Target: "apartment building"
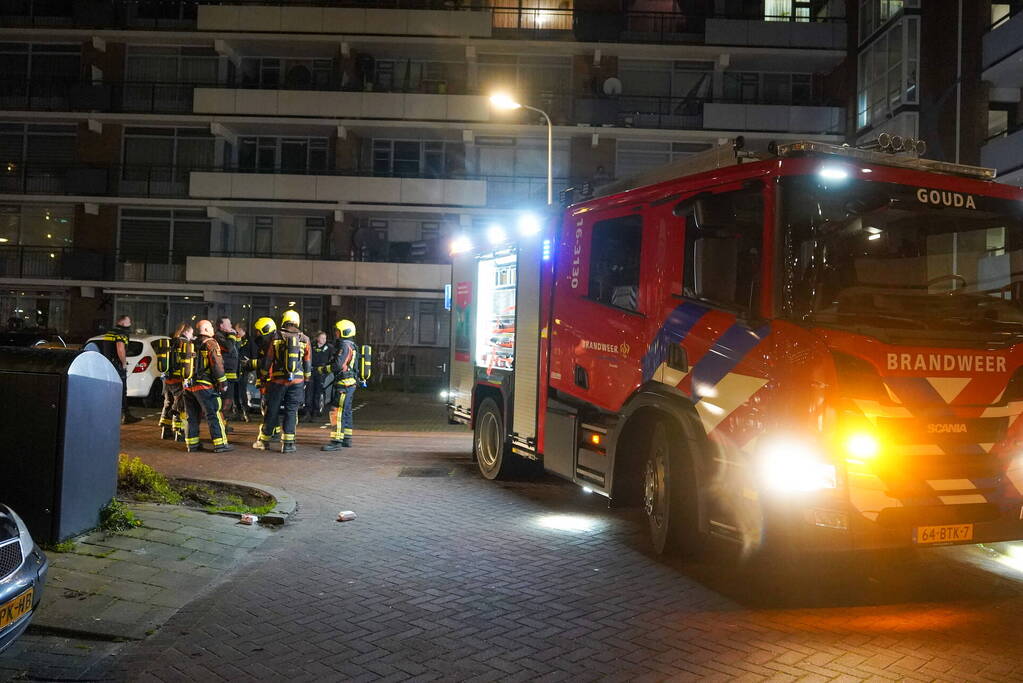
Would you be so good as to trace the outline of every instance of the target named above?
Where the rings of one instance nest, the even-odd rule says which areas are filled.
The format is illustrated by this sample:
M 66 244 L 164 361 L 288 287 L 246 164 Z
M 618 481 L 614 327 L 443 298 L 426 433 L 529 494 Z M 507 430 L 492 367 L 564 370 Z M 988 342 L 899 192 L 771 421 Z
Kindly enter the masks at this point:
M 495 222 L 512 232 L 521 213 L 546 210 L 547 128 L 534 111 L 493 111 L 487 96 L 498 89 L 548 113 L 553 124 L 553 189 L 600 182 L 642 171 L 742 134 L 751 146 L 802 138 L 844 142 L 847 124 L 845 3 L 837 0 L 341 0 L 337 2 L 197 2 L 190 0 L 9 0 L 0 8 L 0 313 L 26 326 L 50 327 L 80 339 L 111 323 L 116 311 L 132 314 L 139 329 L 164 333 L 180 320 L 225 315 L 244 321 L 296 306 L 310 332 L 342 316 L 353 318 L 378 350 L 384 372 L 423 376 L 443 373 L 448 335 L 443 286 L 449 281 L 447 243 L 453 234 L 483 235 Z
M 982 56 L 983 78 L 988 88 L 988 113 L 985 139 L 980 151 L 981 164 L 998 169 L 1000 181 L 1023 186 L 1023 92 L 1023 1 L 1016 0 L 1010 3 L 1002 2 L 991 3 L 991 20 L 982 37 Z

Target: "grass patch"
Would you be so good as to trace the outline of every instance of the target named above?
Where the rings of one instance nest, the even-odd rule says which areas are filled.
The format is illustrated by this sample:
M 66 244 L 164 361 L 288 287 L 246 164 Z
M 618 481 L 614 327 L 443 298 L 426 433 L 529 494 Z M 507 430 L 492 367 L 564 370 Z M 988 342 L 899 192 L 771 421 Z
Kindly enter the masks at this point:
M 207 512 L 227 512 L 241 514 L 248 514 L 263 515 L 273 510 L 276 506 L 276 501 L 272 499 L 258 498 L 249 495 L 247 500 L 240 495 L 217 489 L 210 485 L 194 483 L 190 483 L 178 488 L 186 505 L 195 505 L 203 507 Z
M 150 466 L 141 461 L 139 457 L 131 458 L 124 454 L 120 454 L 118 465 L 118 490 L 128 494 L 136 501 L 176 504 L 181 503 L 182 495 L 172 488 L 166 477 Z
M 42 546 L 45 551 L 55 553 L 70 553 L 74 552 L 76 545 L 74 541 L 69 539 L 56 544 L 46 544 Z
M 131 510 L 121 502 L 115 499 L 110 499 L 112 500 L 100 510 L 100 528 L 107 532 L 125 531 L 138 527 L 142 525 L 142 520 L 138 519 Z

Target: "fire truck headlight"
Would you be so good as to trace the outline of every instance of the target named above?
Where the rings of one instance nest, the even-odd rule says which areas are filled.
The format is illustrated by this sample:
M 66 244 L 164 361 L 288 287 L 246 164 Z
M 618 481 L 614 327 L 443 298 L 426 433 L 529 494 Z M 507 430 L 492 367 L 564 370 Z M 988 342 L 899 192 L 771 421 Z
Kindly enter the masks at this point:
M 874 435 L 867 432 L 856 432 L 849 435 L 845 441 L 845 448 L 848 458 L 861 462 L 872 459 L 877 456 L 880 450 L 880 442 Z
M 796 440 L 778 440 L 767 445 L 761 453 L 760 470 L 766 489 L 777 492 L 805 492 L 836 488 L 837 484 L 836 470 L 834 465 L 823 461 L 817 453 L 807 445 Z

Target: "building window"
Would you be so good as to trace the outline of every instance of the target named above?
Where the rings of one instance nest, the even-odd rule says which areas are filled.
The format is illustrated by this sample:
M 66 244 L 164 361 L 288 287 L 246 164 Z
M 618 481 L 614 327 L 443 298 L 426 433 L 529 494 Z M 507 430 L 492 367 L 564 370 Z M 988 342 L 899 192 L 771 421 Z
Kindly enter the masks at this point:
M 67 97 L 70 84 L 81 80 L 81 65 L 80 48 L 79 44 L 15 43 L 0 43 L 0 74 L 3 74 L 4 84 L 0 91 L 0 107 L 7 109 L 23 109 L 30 106 L 34 108 L 67 109 L 68 103 Z
M 374 139 L 372 145 L 373 174 L 380 176 L 439 178 L 448 175 L 453 161 L 461 157 L 460 150 L 462 146 L 458 143 L 449 143 L 438 141 L 422 141 Z
M 37 328 L 53 330 L 63 334 L 67 332 L 68 318 L 68 302 L 66 294 L 62 291 L 46 291 L 4 290 L 0 293 L 0 315 L 6 328 L 13 331 L 22 329 Z
M 886 23 L 897 17 L 905 9 L 916 9 L 920 7 L 920 0 L 859 0 L 859 39 L 860 45 L 878 30 L 885 27 Z
M 333 61 L 329 59 L 299 59 L 268 57 L 247 57 L 242 59 L 240 71 L 241 88 L 252 88 L 296 90 L 331 90 L 334 68 Z
M 808 0 L 765 0 L 764 5 L 764 21 L 791 21 L 808 22 L 811 18 L 811 2 Z
M 858 65 L 857 128 L 861 129 L 875 124 L 885 119 L 903 104 L 918 104 L 919 17 L 905 17 L 890 27 L 860 53 Z
M 320 217 L 309 217 L 305 219 L 305 256 L 320 257 L 324 254 L 326 223 L 325 219 Z
M 126 128 L 124 135 L 123 169 L 120 189 L 123 194 L 135 195 L 184 196 L 187 192 L 190 171 L 213 168 L 215 161 L 215 139 L 206 128 Z
M 686 215 L 686 233 L 683 274 L 685 295 L 739 313 L 754 311 L 759 290 L 759 274 L 763 224 L 763 200 L 760 188 L 719 194 L 699 198 Z
M 598 222 L 593 225 L 590 252 L 588 297 L 597 302 L 632 311 L 637 310 L 640 275 L 640 263 L 642 228 L 642 217 L 637 214 Z
M 570 31 L 573 27 L 573 0 L 495 0 L 493 4 L 493 28 L 498 29 L 528 29 L 548 31 Z
M 220 56 L 209 47 L 157 47 L 130 45 L 127 52 L 122 103 L 127 111 L 192 112 L 192 94 L 196 85 L 215 85 L 219 83 Z
M 240 171 L 270 173 L 274 172 L 295 173 L 313 173 L 328 170 L 328 138 L 286 138 L 261 136 L 259 137 L 240 137 L 238 143 L 238 167 Z
M 76 131 L 75 126 L 39 124 L 0 124 L 0 192 L 21 192 L 63 194 L 66 190 L 66 179 L 68 168 L 74 165 Z
M 210 221 L 204 210 L 186 209 L 147 209 L 121 208 L 118 241 L 118 259 L 122 267 L 121 280 L 178 280 L 183 278 L 183 268 L 189 256 L 208 256 L 210 252 Z
M 464 70 L 464 65 L 412 59 L 377 59 L 362 77 L 374 92 L 448 93 L 452 91 L 452 81 L 464 81 L 464 74 L 455 73 Z
M 619 141 L 616 150 L 615 177 L 620 178 L 629 177 L 703 151 L 709 148 L 710 144 L 700 143 L 674 143 L 638 141 Z
M 478 58 L 478 80 L 482 92 L 489 92 L 495 89 L 508 90 L 512 92 L 533 94 L 548 93 L 562 94 L 567 86 L 572 82 L 572 72 L 571 59 L 567 57 L 548 55 L 527 55 L 481 54 Z M 495 20 L 499 10 L 495 9 Z

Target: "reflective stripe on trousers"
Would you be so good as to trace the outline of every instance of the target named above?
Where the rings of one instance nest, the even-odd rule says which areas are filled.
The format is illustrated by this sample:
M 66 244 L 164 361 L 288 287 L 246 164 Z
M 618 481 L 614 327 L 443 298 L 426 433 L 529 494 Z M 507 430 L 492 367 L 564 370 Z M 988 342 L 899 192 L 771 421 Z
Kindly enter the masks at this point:
M 335 386 L 335 390 L 337 397 L 337 405 L 334 411 L 334 424 L 331 434 L 332 440 L 339 441 L 346 439 L 350 439 L 353 433 L 353 417 L 352 412 L 356 383 L 355 379 L 347 378 L 339 381 Z
M 218 394 L 211 389 L 194 389 L 184 393 L 184 400 L 188 421 L 188 431 L 185 443 L 191 446 L 199 444 L 200 429 L 199 424 L 203 410 L 205 410 L 212 442 L 215 447 L 227 444 L 226 425 L 221 411 L 222 401 Z

